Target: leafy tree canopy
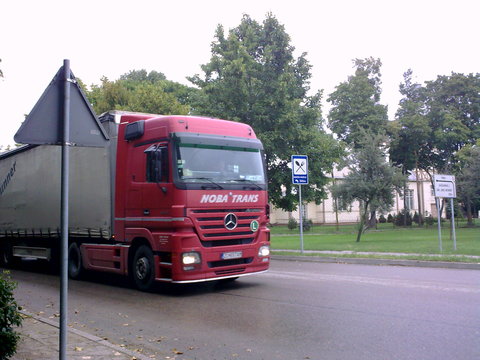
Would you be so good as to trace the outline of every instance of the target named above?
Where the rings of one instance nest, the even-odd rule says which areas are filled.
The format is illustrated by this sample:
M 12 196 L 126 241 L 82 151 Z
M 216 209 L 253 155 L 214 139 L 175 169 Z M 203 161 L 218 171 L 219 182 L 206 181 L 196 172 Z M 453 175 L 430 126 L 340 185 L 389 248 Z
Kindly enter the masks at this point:
M 302 154 L 309 156 L 309 178 L 312 185 L 303 191 L 305 200 L 320 202 L 325 196 L 324 187 L 328 180 L 324 173 L 331 171 L 333 162 L 339 157 L 342 151 L 334 139 L 322 130 L 323 123 L 321 111 L 321 91 L 309 96 L 310 65 L 304 52 L 298 59 L 293 56 L 294 49 L 284 28 L 272 14 L 268 14 L 262 25 L 245 14 L 239 26 L 226 33 L 221 25 L 217 27 L 210 61 L 202 66 L 204 74 L 192 76 L 188 79 L 201 89 L 194 102 L 194 112 L 201 114 L 243 122 L 252 126 L 263 143 L 265 148 L 269 181 L 269 191 L 270 199 L 274 205 L 287 211 L 295 209 L 298 201 L 297 196 L 292 193 L 291 172 L 289 165 L 291 155 Z
M 342 83 L 336 87 L 335 91 L 327 99 L 332 105 L 329 115 L 329 127 L 336 134 L 338 138 L 354 148 L 359 146 L 361 139 L 364 130 L 375 134 L 384 133 L 386 129 L 388 119 L 386 106 L 379 103 L 381 92 L 381 76 L 380 69 L 382 65 L 380 59 L 370 58 L 364 59 L 354 59 L 355 74 L 349 77 L 347 81 Z
M 134 70 L 122 75 L 117 81 L 111 81 L 103 77 L 100 85 L 92 85 L 90 91 L 86 91 L 87 96 L 95 111 L 99 114 L 113 109 L 158 114 L 188 114 L 190 110 L 189 102 L 192 95 L 197 90 L 187 86 L 171 81 L 167 80 L 164 74 L 154 71 L 149 73 L 145 70 Z
M 388 130 L 391 138 L 390 149 L 390 158 L 395 165 L 401 166 L 404 173 L 419 167 L 419 160 L 428 145 L 428 141 L 431 131 L 428 119 L 425 115 L 425 105 L 423 99 L 423 94 L 421 85 L 413 82 L 412 77 L 412 71 L 409 69 L 404 75 L 404 83 L 400 83 L 400 93 L 404 96 L 401 100 L 396 115 L 396 120 L 389 123 Z
M 440 173 L 451 173 L 459 170 L 458 151 L 467 145 L 474 144 L 480 137 L 480 74 L 472 74 L 466 75 L 453 73 L 449 76 L 438 76 L 435 81 L 426 82 L 424 86 L 411 82 L 412 73 L 410 69 L 404 76 L 405 81 L 399 88 L 404 97 L 401 101 L 395 124 L 391 128 L 393 140 L 390 154 L 393 161 L 408 170 L 418 167 L 431 175 L 435 172 Z

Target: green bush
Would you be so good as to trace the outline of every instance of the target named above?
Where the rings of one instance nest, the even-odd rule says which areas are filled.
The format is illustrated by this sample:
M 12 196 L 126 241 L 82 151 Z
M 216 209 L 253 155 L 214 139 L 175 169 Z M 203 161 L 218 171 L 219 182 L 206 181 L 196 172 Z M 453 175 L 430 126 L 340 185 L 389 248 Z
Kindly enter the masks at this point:
M 382 213 L 379 217 L 378 222 L 381 223 L 386 223 L 387 221 L 387 220 L 383 214 Z
M 425 223 L 426 221 L 427 226 L 432 226 L 436 221 L 432 215 L 429 215 L 429 216 L 425 218 Z
M 9 273 L 5 271 L 0 273 L 0 360 L 8 359 L 15 353 L 19 339 L 19 334 L 13 330 L 13 326 L 20 326 L 22 319 L 20 313 L 18 312 L 19 308 L 13 296 L 13 292 L 17 284 L 10 280 Z
M 402 209 L 400 213 L 395 217 L 395 225 L 398 226 L 411 226 L 412 224 L 412 216 L 410 212 L 404 209 Z
M 290 218 L 288 222 L 288 229 L 293 230 L 297 228 L 298 227 L 298 223 L 295 218 L 291 217 Z
M 419 214 L 415 211 L 413 218 L 413 222 L 417 224 L 420 224 L 420 218 Z
M 305 231 L 309 231 L 313 225 L 313 221 L 310 219 L 303 219 L 302 223 L 303 227 L 304 232 Z
M 392 214 L 388 214 L 387 218 L 387 222 L 389 223 L 393 223 L 394 221 L 394 216 L 393 218 Z

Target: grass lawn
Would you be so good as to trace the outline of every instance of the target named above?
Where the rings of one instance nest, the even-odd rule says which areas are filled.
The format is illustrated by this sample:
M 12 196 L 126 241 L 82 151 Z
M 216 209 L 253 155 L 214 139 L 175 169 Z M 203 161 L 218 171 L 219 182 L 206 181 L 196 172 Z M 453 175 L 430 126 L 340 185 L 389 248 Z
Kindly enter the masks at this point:
M 304 232 L 304 250 L 352 251 L 359 252 L 392 252 L 426 254 L 443 254 L 476 255 L 480 256 L 480 227 L 468 228 L 461 225 L 456 228 L 457 251 L 453 251 L 453 242 L 450 238 L 450 226 L 444 223 L 442 230 L 443 253 L 439 252 L 438 231 L 436 226 L 426 227 L 394 227 L 390 224 L 379 224 L 378 229 L 372 229 L 363 234 L 360 242 L 356 243 L 356 225 L 341 225 L 337 231 L 336 227 L 331 225 L 315 226 L 309 231 Z M 271 238 L 272 250 L 281 249 L 296 250 L 300 249 L 300 239 L 299 230 L 290 230 L 285 226 L 271 226 Z

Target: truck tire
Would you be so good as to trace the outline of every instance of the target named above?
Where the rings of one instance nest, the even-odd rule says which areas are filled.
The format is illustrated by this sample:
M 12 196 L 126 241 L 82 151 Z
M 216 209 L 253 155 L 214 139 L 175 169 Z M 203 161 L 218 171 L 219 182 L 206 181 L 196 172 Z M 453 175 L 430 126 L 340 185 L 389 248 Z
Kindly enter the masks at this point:
M 10 242 L 6 242 L 1 248 L 0 246 L 0 263 L 6 268 L 10 268 L 14 267 L 19 264 L 20 259 L 14 256 L 13 255 L 13 246 Z
M 146 245 L 142 245 L 136 249 L 131 266 L 130 273 L 133 279 L 135 285 L 138 289 L 142 291 L 146 291 L 150 290 L 155 280 L 155 276 L 154 259 L 153 253 L 150 247 Z
M 70 278 L 76 280 L 80 279 L 83 273 L 83 267 L 82 258 L 81 254 L 80 249 L 77 243 L 71 243 L 68 249 L 68 274 Z

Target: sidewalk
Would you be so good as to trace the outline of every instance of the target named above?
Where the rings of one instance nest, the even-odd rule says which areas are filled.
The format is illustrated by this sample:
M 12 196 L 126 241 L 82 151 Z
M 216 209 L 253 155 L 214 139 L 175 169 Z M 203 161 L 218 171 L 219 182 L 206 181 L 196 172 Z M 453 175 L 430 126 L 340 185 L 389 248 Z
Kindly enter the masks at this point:
M 21 337 L 16 353 L 10 360 L 54 360 L 59 358 L 59 325 L 54 321 L 40 317 L 22 310 L 22 312 L 25 316 L 21 326 L 16 330 L 20 333 Z M 109 342 L 96 336 L 68 327 L 67 356 L 68 359 L 83 360 L 132 360 L 134 359 L 143 360 L 152 359 L 145 356 Z
M 272 255 L 271 258 L 275 260 L 298 261 L 323 262 L 354 264 L 382 265 L 403 266 L 409 266 L 439 268 L 466 269 L 480 270 L 480 256 L 468 255 L 448 255 L 454 257 L 464 257 L 471 258 L 474 262 L 461 262 L 417 260 L 404 259 L 409 256 L 420 256 L 433 259 L 443 255 L 429 254 L 386 253 L 370 252 L 340 251 L 326 251 L 304 250 L 303 254 L 298 250 L 273 249 L 272 251 L 279 253 L 295 253 L 300 255 Z M 387 258 L 382 258 L 383 255 Z

